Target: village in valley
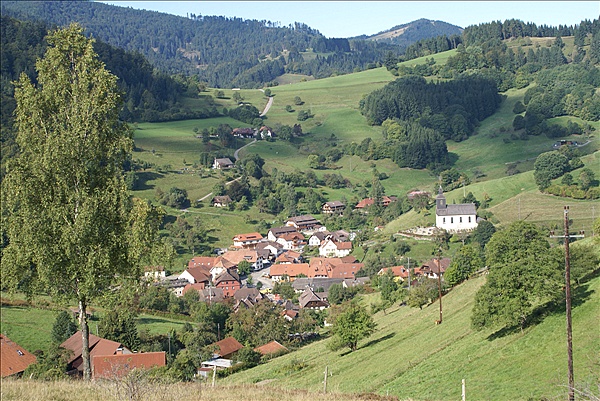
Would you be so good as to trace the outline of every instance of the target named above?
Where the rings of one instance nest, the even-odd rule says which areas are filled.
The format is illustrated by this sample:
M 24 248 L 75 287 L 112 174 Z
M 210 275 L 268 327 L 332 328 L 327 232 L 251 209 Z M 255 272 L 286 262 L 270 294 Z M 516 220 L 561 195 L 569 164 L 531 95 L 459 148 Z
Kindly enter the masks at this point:
M 147 266 L 142 279 L 153 286 L 166 288 L 178 297 L 195 295 L 193 299 L 206 304 L 227 303 L 235 314 L 241 309 L 251 309 L 260 303 L 269 302 L 287 322 L 297 319 L 301 310 L 317 312 L 330 308 L 329 289 L 335 285 L 361 292 L 370 289 L 370 277 L 360 272 L 366 265 L 351 254 L 356 245 L 356 233 L 344 230 L 330 231 L 311 215 L 290 217 L 283 226 L 270 228 L 267 233 L 241 233 L 233 237 L 231 246 L 225 249 L 215 249 L 214 256 L 194 256 L 189 260 L 187 268 L 181 273 L 167 275 L 162 266 Z M 166 366 L 166 352 L 134 352 L 121 343 L 90 334 L 90 351 L 93 378 L 108 377 L 115 374 L 114 366 L 127 371 L 138 366 Z M 478 226 L 475 204 L 447 204 L 441 189 L 436 197 L 436 226 L 417 229 L 414 237 L 431 242 L 439 232 L 471 231 Z M 387 275 L 402 286 L 417 287 L 424 278 L 435 279 L 442 276 L 451 263 L 450 258 L 433 257 L 420 265 L 401 265 L 384 267 L 377 272 L 378 276 Z M 219 370 L 230 368 L 239 361 L 235 354 L 245 346 L 230 335 L 211 344 L 214 350 L 212 358 L 203 361 L 197 370 L 198 377 L 207 377 Z M 35 360 L 34 356 L 7 338 L 2 337 L 3 349 L 14 348 L 11 352 L 3 352 L 3 363 L 9 375 L 24 371 Z M 60 345 L 70 351 L 69 367 L 71 374 L 82 375 L 81 331 L 78 331 Z M 282 344 L 274 339 L 253 349 L 264 356 L 278 356 L 290 351 Z M 338 200 L 322 204 L 323 215 L 341 215 L 347 206 Z M 320 337 L 316 325 L 314 331 L 288 334 L 288 339 L 299 343 Z M 354 207 L 368 214 L 368 207 L 376 203 L 373 198 L 365 198 Z M 221 207 L 230 202 L 225 195 L 212 198 L 213 207 Z M 295 295 L 286 297 L 276 287 L 283 284 L 290 285 Z M 384 196 L 381 202 L 384 207 L 398 200 L 392 196 Z M 11 361 L 4 358 L 15 352 L 26 357 Z M 413 191 L 408 197 L 431 195 L 424 191 Z M 72 308 L 72 312 L 76 317 L 78 309 Z M 328 324 L 325 316 L 323 324 Z

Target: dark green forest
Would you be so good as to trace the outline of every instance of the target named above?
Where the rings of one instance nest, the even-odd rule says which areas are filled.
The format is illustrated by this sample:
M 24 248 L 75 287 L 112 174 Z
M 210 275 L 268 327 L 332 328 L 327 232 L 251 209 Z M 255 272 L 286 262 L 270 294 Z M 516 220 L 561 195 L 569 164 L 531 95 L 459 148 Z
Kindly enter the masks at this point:
M 80 22 L 89 34 L 114 46 L 130 51 L 138 51 L 145 56 L 152 65 L 169 74 L 197 75 L 198 79 L 206 82 L 213 87 L 262 87 L 286 71 L 313 75 L 317 78 L 327 77 L 334 73 L 346 73 L 375 66 L 391 48 L 395 50 L 398 46 L 370 41 L 326 38 L 317 31 L 300 22 L 283 28 L 272 22 L 190 14 L 188 18 L 159 13 L 112 6 L 95 2 L 76 1 L 72 2 L 2 2 L 2 14 L 21 19 L 43 20 L 62 26 L 74 21 Z M 313 49 L 319 56 L 306 62 L 300 53 Z

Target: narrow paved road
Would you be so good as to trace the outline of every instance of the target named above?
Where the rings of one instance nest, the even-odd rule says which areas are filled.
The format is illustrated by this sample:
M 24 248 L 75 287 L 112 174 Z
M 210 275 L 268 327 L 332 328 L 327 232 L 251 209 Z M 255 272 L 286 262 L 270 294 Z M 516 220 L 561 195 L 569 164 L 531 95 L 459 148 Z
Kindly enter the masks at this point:
M 273 103 L 273 96 L 270 96 L 268 100 L 268 102 L 263 111 L 260 115 L 260 117 L 261 117 L 265 116 L 271 107 Z
M 238 149 L 234 152 L 234 157 L 236 161 L 239 159 L 239 151 L 245 148 L 246 147 L 251 145 L 257 141 L 257 139 L 254 139 L 253 141 L 245 145 Z

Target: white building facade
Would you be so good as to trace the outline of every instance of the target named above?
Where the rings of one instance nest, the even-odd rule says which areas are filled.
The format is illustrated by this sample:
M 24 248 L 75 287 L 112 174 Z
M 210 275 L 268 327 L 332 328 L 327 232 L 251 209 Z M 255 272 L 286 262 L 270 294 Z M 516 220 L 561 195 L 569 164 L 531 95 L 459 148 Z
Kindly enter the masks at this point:
M 443 194 L 441 187 L 440 188 L 439 193 L 436 197 L 436 227 L 450 232 L 467 231 L 475 229 L 478 225 L 475 204 L 471 203 L 467 204 L 457 204 L 447 205 L 445 196 Z

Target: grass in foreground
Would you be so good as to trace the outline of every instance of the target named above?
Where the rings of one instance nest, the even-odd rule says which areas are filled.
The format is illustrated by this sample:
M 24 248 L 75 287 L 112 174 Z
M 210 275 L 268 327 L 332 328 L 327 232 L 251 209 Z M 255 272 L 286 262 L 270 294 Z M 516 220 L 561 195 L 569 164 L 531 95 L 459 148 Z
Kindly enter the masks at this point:
M 211 387 L 207 384 L 193 383 L 183 383 L 164 385 L 140 386 L 141 398 L 130 398 L 123 394 L 115 394 L 115 383 L 105 382 L 60 381 L 54 382 L 40 382 L 29 380 L 21 380 L 3 379 L 1 389 L 0 396 L 3 401 L 19 401 L 23 400 L 38 401 L 58 400 L 63 401 L 77 401 L 81 400 L 96 401 L 128 400 L 133 399 L 142 401 L 229 401 L 233 400 L 244 401 L 312 401 L 316 400 L 327 401 L 349 401 L 372 400 L 390 401 L 399 400 L 393 396 L 388 397 L 369 394 L 312 393 L 301 390 L 287 390 L 281 389 L 275 392 L 271 388 L 252 385 L 222 386 Z

